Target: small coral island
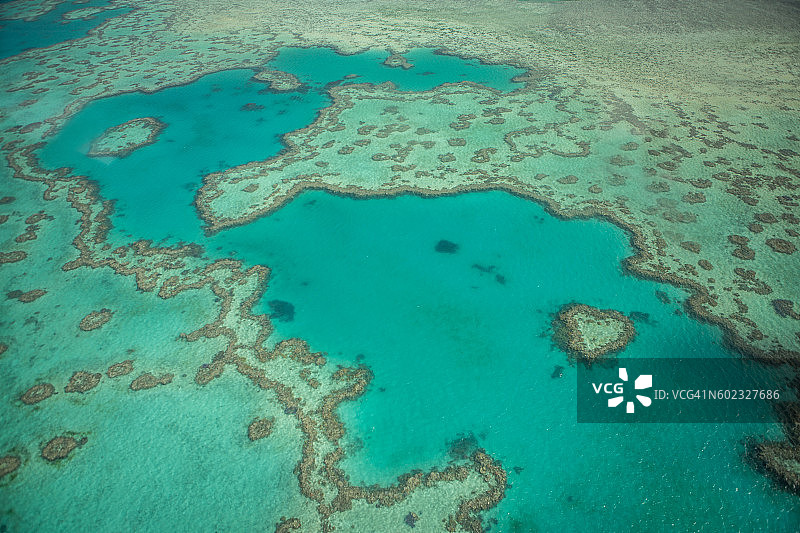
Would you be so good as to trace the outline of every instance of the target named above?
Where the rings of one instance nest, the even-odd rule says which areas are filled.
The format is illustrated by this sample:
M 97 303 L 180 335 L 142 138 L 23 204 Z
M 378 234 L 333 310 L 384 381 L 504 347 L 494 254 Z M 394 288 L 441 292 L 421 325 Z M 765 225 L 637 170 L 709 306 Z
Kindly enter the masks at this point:
M 609 309 L 601 310 L 585 304 L 572 303 L 563 306 L 557 314 L 553 323 L 554 339 L 565 351 L 591 363 L 608 354 L 624 349 L 636 334 L 633 323 L 628 317 L 617 311 Z
M 275 92 L 291 92 L 300 89 L 303 85 L 294 75 L 286 72 L 275 70 L 262 70 L 253 76 L 253 80 L 265 82 L 269 84 L 269 90 Z
M 108 129 L 92 142 L 88 155 L 92 157 L 126 157 L 135 150 L 155 142 L 158 136 L 167 125 L 153 117 L 140 117 L 112 127 Z
M 413 64 L 408 61 L 405 57 L 399 54 L 393 53 L 383 62 L 383 65 L 394 68 L 398 67 L 407 70 L 413 68 Z

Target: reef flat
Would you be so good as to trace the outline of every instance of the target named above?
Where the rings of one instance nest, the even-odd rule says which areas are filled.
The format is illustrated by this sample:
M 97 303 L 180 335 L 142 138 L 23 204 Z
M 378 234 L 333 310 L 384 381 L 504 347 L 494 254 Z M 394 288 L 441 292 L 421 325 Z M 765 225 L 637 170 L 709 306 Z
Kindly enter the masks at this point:
M 14 414 L 15 435 L 4 434 L 4 446 L 11 451 L 4 460 L 7 470 L 24 460 L 23 469 L 12 468 L 12 483 L 25 473 L 24 466 L 37 469 L 28 444 L 40 440 L 24 433 L 63 431 L 51 418 L 42 418 L 50 409 L 69 410 L 69 394 L 129 385 L 134 394 L 152 394 L 147 389 L 176 387 L 197 389 L 220 377 L 228 367 L 252 384 L 251 394 L 260 390 L 281 408 L 269 410 L 295 419 L 304 436 L 288 439 L 303 450 L 295 471 L 302 495 L 319 505 L 318 511 L 298 519 L 312 530 L 326 530 L 337 512 L 346 514 L 356 502 L 380 503 L 386 514 L 393 515 L 392 505 L 405 500 L 416 487 L 424 487 L 434 506 L 425 515 L 434 523 L 450 520 L 466 530 L 477 531 L 480 523 L 474 514 L 490 507 L 502 497 L 505 486 L 505 472 L 486 454 L 478 451 L 468 463 L 425 474 L 409 474 L 396 485 L 384 488 L 351 486 L 336 465 L 344 453 L 338 442 L 344 431 L 334 412 L 337 404 L 361 396 L 372 376 L 367 368 L 328 369 L 324 355 L 310 352 L 301 340 L 286 341 L 269 350 L 262 345 L 272 329 L 265 316 L 250 314 L 252 304 L 262 294 L 268 270 L 259 266 L 243 271 L 239 262 L 227 260 L 207 261 L 196 246 L 163 249 L 144 241 L 114 248 L 110 258 L 104 252 L 113 250 L 107 240 L 109 204 L 97 201 L 95 188 L 76 177 L 65 195 L 70 206 L 80 213 L 79 231 L 74 240 L 77 254 L 64 250 L 73 257 L 52 271 L 32 269 L 27 265 L 46 261 L 48 243 L 42 239 L 32 239 L 18 246 L 26 258 L 4 266 L 9 282 L 52 283 L 67 276 L 83 283 L 94 283 L 93 270 L 99 268 L 122 276 L 108 277 L 107 286 L 132 284 L 118 296 L 106 292 L 95 295 L 102 301 L 130 302 L 126 291 L 142 294 L 146 323 L 138 326 L 118 322 L 137 319 L 136 314 L 124 318 L 106 308 L 83 315 L 86 305 L 72 309 L 74 329 L 92 337 L 93 347 L 76 347 L 74 363 L 62 353 L 61 357 L 41 360 L 33 369 L 19 359 L 18 351 L 41 343 L 44 338 L 63 339 L 59 325 L 65 320 L 58 308 L 51 310 L 57 319 L 46 316 L 47 298 L 37 299 L 38 309 L 35 319 L 4 324 L 4 339 L 11 339 L 3 356 L 5 396 L 21 398 L 20 411 Z M 185 315 L 187 307 L 202 314 L 184 318 L 166 331 L 184 330 L 181 335 L 140 339 L 167 343 L 161 346 L 129 347 L 110 327 L 115 324 L 122 331 L 147 331 L 146 321 L 159 321 L 157 317 Z M 43 441 L 42 456 L 49 461 L 63 461 L 97 444 L 78 428 L 76 434 L 57 434 Z M 198 305 L 180 304 L 171 312 L 157 303 L 181 298 L 188 291 L 197 297 L 215 300 Z M 66 386 L 60 394 L 48 381 L 21 385 L 19 376 L 33 374 Z M 119 366 L 121 356 L 146 352 L 123 366 L 147 370 L 137 377 Z M 20 165 L 19 171 L 53 185 L 52 177 Z M 208 357 L 200 364 L 195 357 L 184 358 L 198 349 Z M 72 375 L 57 370 L 69 364 L 80 365 Z M 36 409 L 40 416 L 24 422 L 27 409 Z M 239 438 L 248 440 L 248 425 L 242 421 Z M 450 505 L 443 507 L 437 491 L 442 491 Z M 17 224 L 7 222 L 1 229 L 13 232 Z M 63 425 L 76 417 L 75 412 L 61 418 Z M 208 310 L 219 309 L 219 316 L 210 317 Z M 54 217 L 51 229 L 59 228 L 58 217 Z M 66 287 L 67 291 L 86 292 L 78 287 Z M 41 331 L 48 322 L 54 333 Z M 302 508 L 294 510 L 294 517 L 301 515 Z M 147 360 L 155 356 L 163 361 Z
M 498 188 L 545 203 L 553 213 L 564 218 L 602 216 L 629 230 L 638 253 L 627 265 L 640 274 L 694 289 L 689 305 L 693 313 L 726 326 L 733 343 L 742 350 L 770 360 L 799 360 L 800 344 L 796 320 L 776 306 L 775 301 L 799 302 L 800 289 L 786 273 L 800 270 L 800 254 L 794 253 L 799 242 L 794 179 L 800 152 L 793 122 L 782 122 L 764 146 L 750 143 L 765 130 L 741 115 L 735 124 L 722 123 L 710 108 L 694 109 L 679 103 L 654 108 L 649 119 L 638 118 L 622 101 L 588 96 L 585 89 L 559 85 L 506 94 L 466 83 L 443 86 L 421 94 L 399 92 L 390 86 L 351 86 L 331 89 L 335 101 L 313 125 L 285 137 L 290 148 L 275 159 L 247 164 L 206 176 L 195 202 L 211 233 L 248 222 L 274 211 L 307 187 L 360 196 L 409 194 L 437 195 Z
M 94 526 L 113 531 L 122 522 L 107 510 L 131 508 L 130 493 L 103 474 L 125 464 L 128 478 L 155 489 L 135 503 L 154 512 L 127 522 L 138 528 L 167 529 L 175 502 L 187 502 L 182 523 L 224 528 L 326 531 L 370 528 L 481 531 L 509 488 L 509 468 L 488 450 L 471 447 L 469 453 L 377 486 L 352 482 L 343 464 L 353 449 L 339 408 L 362 399 L 374 377 L 367 366 L 334 364 L 299 338 L 269 342 L 275 327 L 257 306 L 270 278 L 270 267 L 219 256 L 195 242 L 163 247 L 144 236 L 114 235 L 115 205 L 92 180 L 68 167 L 45 168 L 38 155 L 82 108 L 99 99 L 132 92 L 152 93 L 225 70 L 248 68 L 272 91 L 290 93 L 304 88 L 293 74 L 263 67 L 285 46 L 329 47 L 346 54 L 374 48 L 387 52 L 386 66 L 409 72 L 418 67 L 404 56 L 415 47 L 525 70 L 512 93 L 458 80 L 424 91 L 398 91 L 394 84 L 329 86 L 330 103 L 309 126 L 285 135 L 286 150 L 204 176 L 194 202 L 209 234 L 229 232 L 276 211 L 307 188 L 351 196 L 448 195 L 496 188 L 540 203 L 562 218 L 601 217 L 629 231 L 636 254 L 625 262 L 632 272 L 689 289 L 688 310 L 724 328 L 732 347 L 772 363 L 800 361 L 799 217 L 800 123 L 798 12 L 793 3 L 776 2 L 767 8 L 745 2 L 470 2 L 353 2 L 155 1 L 134 5 L 116 2 L 64 12 L 64 21 L 102 13 L 110 17 L 84 36 L 83 27 L 67 41 L 27 49 L 1 61 L 0 139 L 3 155 L 0 218 L 3 322 L 0 332 L 0 372 L 5 430 L 0 438 L 0 488 L 6 502 L 2 521 L 13 529 L 86 528 L 68 496 L 79 478 Z M 119 157 L 157 139 L 157 116 L 107 132 L 94 154 Z M 789 445 L 763 443 L 758 456 L 794 490 L 797 458 Z M 70 3 L 14 0 L 0 4 L 0 18 L 28 24 Z M 52 513 L 36 512 L 42 485 L 53 494 Z M 215 522 L 231 501 L 246 501 L 226 525 Z M 209 472 L 209 483 L 185 493 L 198 471 Z M 236 450 L 223 461 L 200 449 Z M 239 464 L 263 475 L 259 484 L 243 474 Z M 291 316 L 283 305 L 274 318 Z
M 157 119 L 152 117 L 140 117 L 108 129 L 91 144 L 88 155 L 94 157 L 125 157 L 137 149 L 155 142 L 160 132 L 167 126 Z
M 298 90 L 302 85 L 294 75 L 280 71 L 272 70 L 265 70 L 256 73 L 252 78 L 259 81 L 266 81 L 269 85 L 270 89 L 277 92 L 290 92 Z

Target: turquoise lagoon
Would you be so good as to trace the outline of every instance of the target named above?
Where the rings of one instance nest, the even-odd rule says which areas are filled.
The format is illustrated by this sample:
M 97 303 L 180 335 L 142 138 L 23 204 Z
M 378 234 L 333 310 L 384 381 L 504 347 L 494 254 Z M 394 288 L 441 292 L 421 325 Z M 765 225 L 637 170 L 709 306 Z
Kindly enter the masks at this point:
M 138 237 L 170 242 L 202 240 L 202 233 L 191 204 L 204 174 L 275 155 L 283 148 L 282 135 L 312 123 L 319 111 L 331 103 L 324 86 L 330 83 L 382 83 L 390 80 L 401 90 L 415 91 L 428 90 L 443 83 L 466 79 L 478 81 L 499 90 L 521 89 L 522 84 L 510 81 L 523 70 L 499 65 L 482 65 L 476 61 L 467 62 L 455 57 L 438 55 L 431 50 L 416 50 L 405 57 L 421 67 L 408 70 L 383 66 L 387 53 L 377 51 L 344 57 L 328 49 L 303 49 L 283 48 L 269 67 L 293 72 L 308 90 L 286 93 L 270 92 L 265 83 L 251 80 L 251 70 L 232 70 L 208 75 L 190 84 L 166 89 L 153 94 L 131 93 L 93 102 L 82 110 L 41 153 L 43 162 L 55 166 L 71 165 L 76 172 L 100 181 L 106 197 L 116 199 L 115 231 Z M 168 125 L 155 144 L 143 148 L 122 159 L 86 157 L 91 142 L 107 128 L 141 116 L 155 116 Z M 264 107 L 255 111 L 242 110 L 246 103 Z M 439 63 L 438 74 L 422 69 Z M 344 79 L 347 74 L 356 74 L 358 78 Z
M 563 353 L 552 345 L 549 328 L 553 313 L 570 300 L 644 314 L 635 322 L 639 335 L 619 357 L 728 357 L 719 330 L 675 313 L 686 293 L 663 284 L 638 279 L 621 271 L 620 261 L 633 253 L 623 232 L 603 221 L 562 221 L 548 215 L 540 206 L 501 192 L 480 193 L 429 200 L 412 197 L 364 201 L 306 192 L 264 224 L 285 225 L 286 232 L 269 233 L 269 244 L 287 259 L 275 258 L 267 297 L 294 303 L 294 321 L 275 323 L 280 336 L 303 336 L 316 349 L 330 350 L 333 360 L 364 362 L 376 375 L 364 398 L 339 409 L 349 432 L 348 456 L 341 465 L 356 483 L 387 483 L 409 468 L 426 469 L 446 461 L 451 442 L 465 437 L 501 458 L 512 485 L 496 513 L 500 531 L 570 530 L 589 520 L 599 531 L 660 530 L 673 522 L 678 530 L 794 531 L 798 518 L 794 498 L 777 490 L 742 461 L 745 436 L 782 435 L 778 426 L 726 424 L 579 425 L 575 421 L 575 373 Z M 461 245 L 456 255 L 436 253 L 435 244 L 443 238 Z M 654 291 L 669 293 L 673 303 L 663 304 Z M 563 378 L 551 378 L 556 365 L 565 366 Z M 475 266 L 496 267 L 486 274 Z
M 107 10 L 87 18 L 71 19 L 62 19 L 62 15 L 75 10 L 108 5 L 108 0 L 91 0 L 84 3 L 77 3 L 63 2 L 47 13 L 31 21 L 19 20 L 8 20 L 0 19 L 0 60 L 34 48 L 42 48 L 66 41 L 83 37 L 89 31 L 97 27 L 110 18 L 119 16 L 131 10 L 126 8 L 118 8 Z
M 344 468 L 354 483 L 389 483 L 406 470 L 441 466 L 453 458 L 453 442 L 484 447 L 510 472 L 506 499 L 486 516 L 493 531 L 575 530 L 582 523 L 598 530 L 690 530 L 793 531 L 800 520 L 795 500 L 749 467 L 741 457 L 748 436 L 780 437 L 778 425 L 720 424 L 578 425 L 575 420 L 575 371 L 551 341 L 550 321 L 560 305 L 573 301 L 635 313 L 638 336 L 619 357 L 730 357 L 719 330 L 678 313 L 687 294 L 681 289 L 631 276 L 620 264 L 632 251 L 624 231 L 601 220 L 562 221 L 551 216 L 539 205 L 498 191 L 429 199 L 410 196 L 369 200 L 342 198 L 317 191 L 303 193 L 275 214 L 207 238 L 191 204 L 202 174 L 275 154 L 282 148 L 280 134 L 307 125 L 329 101 L 322 87 L 351 73 L 361 75 L 352 82 L 394 81 L 401 90 L 423 90 L 444 82 L 471 80 L 512 91 L 515 69 L 472 63 L 422 50 L 407 55 L 416 68 L 406 71 L 381 65 L 386 53 L 340 56 L 329 50 L 283 50 L 270 66 L 296 74 L 309 90 L 282 94 L 263 91 L 265 84 L 250 81 L 251 71 L 231 71 L 209 75 L 193 83 L 148 95 L 133 93 L 94 102 L 79 113 L 40 153 L 45 166 L 71 166 L 99 183 L 104 197 L 117 200 L 112 241 L 148 238 L 163 242 L 192 241 L 202 243 L 211 257 L 235 256 L 249 264 L 268 264 L 272 272 L 260 309 L 269 314 L 271 300 L 289 301 L 295 309 L 293 321 L 276 321 L 272 342 L 295 336 L 308 340 L 314 350 L 327 351 L 333 363 L 369 365 L 376 376 L 364 397 L 339 409 L 348 431 Z M 122 159 L 86 158 L 89 142 L 108 127 L 142 115 L 156 116 L 168 124 L 158 141 Z M 455 254 L 438 253 L 434 247 L 442 238 L 460 245 Z M 239 111 L 247 102 L 265 106 L 261 111 Z M 142 476 L 134 465 L 120 476 Z M 566 367 L 561 378 L 552 378 L 556 366 Z M 660 301 L 655 290 L 668 294 L 670 303 Z

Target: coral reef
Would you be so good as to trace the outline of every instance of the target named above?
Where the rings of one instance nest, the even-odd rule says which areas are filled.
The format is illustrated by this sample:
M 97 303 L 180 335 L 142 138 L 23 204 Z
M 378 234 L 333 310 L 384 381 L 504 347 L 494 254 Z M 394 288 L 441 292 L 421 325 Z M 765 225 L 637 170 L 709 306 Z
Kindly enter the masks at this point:
M 0 479 L 12 473 L 18 469 L 21 464 L 20 458 L 14 455 L 7 455 L 0 458 Z
M 159 135 L 166 125 L 154 117 L 140 117 L 108 129 L 93 142 L 87 154 L 92 157 L 126 157 L 136 150 L 157 141 Z
M 543 203 L 556 217 L 603 217 L 630 232 L 637 255 L 625 263 L 632 272 L 691 289 L 687 310 L 724 328 L 732 346 L 770 361 L 798 360 L 797 285 L 787 273 L 798 271 L 797 198 L 797 69 L 791 6 L 779 5 L 745 21 L 722 17 L 718 24 L 737 27 L 733 40 L 710 38 L 702 14 L 723 12 L 716 2 L 691 2 L 678 11 L 657 3 L 631 7 L 633 24 L 617 17 L 611 4 L 580 3 L 577 16 L 563 17 L 565 7 L 528 2 L 492 2 L 416 4 L 398 11 L 390 0 L 344 3 L 334 10 L 321 10 L 317 2 L 299 2 L 256 10 L 250 3 L 215 0 L 144 4 L 80 39 L 5 60 L 3 154 L 15 178 L 39 184 L 42 201 L 69 208 L 80 218 L 51 244 L 71 249 L 62 272 L 111 272 L 128 278 L 138 291 L 166 300 L 191 291 L 206 291 L 218 299 L 217 318 L 180 338 L 199 347 L 210 338 L 226 343 L 221 352 L 208 353 L 194 380 L 202 388 L 227 371 L 247 379 L 301 429 L 303 454 L 296 470 L 299 489 L 315 506 L 303 529 L 323 532 L 363 516 L 377 517 L 419 491 L 442 503 L 413 521 L 422 530 L 432 514 L 450 530 L 482 531 L 481 514 L 503 499 L 508 480 L 501 464 L 479 449 L 443 470 L 405 474 L 389 487 L 354 487 L 338 465 L 345 454 L 337 405 L 360 397 L 372 377 L 366 368 L 330 369 L 324 356 L 293 339 L 268 350 L 263 343 L 273 330 L 267 317 L 253 313 L 269 272 L 231 259 L 211 260 L 195 244 L 161 248 L 148 241 L 119 242 L 109 237 L 113 204 L 100 198 L 95 184 L 67 169 L 41 169 L 35 152 L 80 109 L 96 99 L 132 91 L 153 91 L 190 82 L 205 74 L 236 68 L 259 68 L 281 45 L 330 46 L 347 53 L 373 47 L 400 51 L 433 45 L 448 53 L 527 68 L 525 89 L 511 95 L 466 83 L 446 85 L 425 93 L 403 93 L 388 85 L 332 87 L 333 103 L 315 123 L 286 137 L 287 149 L 278 157 L 207 175 L 195 202 L 211 233 L 221 231 L 274 211 L 307 187 L 353 196 L 438 195 L 498 188 Z M 94 142 L 92 156 L 123 157 L 156 139 L 161 127 L 146 116 L 112 128 Z M 33 218 L 7 241 L 0 264 L 26 263 L 42 219 Z M 0 4 L 0 19 L 34 20 L 60 3 L 51 0 Z M 67 456 L 85 440 L 62 435 L 45 445 L 41 455 L 52 462 Z M 668 42 L 645 30 L 653 23 L 694 25 L 681 42 Z M 796 459 L 790 445 L 773 445 L 761 452 L 776 472 Z M 285 73 L 263 71 L 255 76 L 276 91 L 299 90 L 299 82 Z M 173 376 L 144 373 L 130 384 L 134 391 L 171 381 Z M 101 327 L 113 314 L 105 309 L 88 314 L 79 325 L 84 332 Z M 55 393 L 55 386 L 43 383 L 23 394 L 23 403 L 37 403 Z M 130 374 L 131 360 L 108 367 L 109 378 Z M 302 528 L 299 517 L 277 523 L 276 532 Z M 11 211 L 0 216 L 4 228 L 25 218 Z M 0 472 L 20 464 L 8 455 L 0 461 Z M 745 34 L 753 47 L 729 50 Z M 423 137 L 434 131 L 452 138 L 446 143 Z M 506 28 L 485 28 L 500 13 Z M 405 508 L 390 527 L 404 529 Z M 454 21 L 442 27 L 431 23 L 432 17 Z M 405 60 L 395 54 L 388 61 L 403 68 Z M 76 10 L 70 17 L 89 15 L 92 11 Z M 17 201 L 7 195 L 0 206 Z M 618 21 L 601 27 L 599 19 Z
M 106 308 L 104 308 L 99 311 L 92 311 L 81 320 L 79 327 L 82 331 L 91 331 L 101 327 L 111 320 L 113 312 Z
M 555 341 L 565 350 L 588 362 L 593 362 L 610 353 L 623 350 L 636 334 L 633 322 L 620 312 L 610 309 L 601 310 L 585 304 L 568 304 L 561 308 L 557 314 L 553 324 Z
M 75 371 L 64 390 L 68 393 L 76 392 L 80 393 L 84 393 L 96 387 L 99 383 L 102 376 L 100 373 L 91 373 L 84 371 Z
M 49 383 L 42 383 L 33 386 L 24 393 L 21 397 L 21 401 L 27 405 L 32 405 L 40 402 L 52 396 L 55 392 L 55 387 Z
M 115 378 L 123 376 L 128 374 L 133 371 L 133 360 L 126 360 L 121 362 L 113 364 L 108 368 L 107 372 L 108 378 Z
M 248 437 L 252 442 L 269 436 L 272 431 L 272 429 L 275 419 L 273 418 L 257 418 L 252 421 L 248 427 Z
M 151 389 L 161 385 L 167 385 L 172 382 L 174 375 L 169 373 L 161 375 L 157 377 L 149 373 L 143 373 L 131 382 L 130 387 L 131 390 L 136 391 Z
M 800 495 L 800 449 L 797 445 L 786 442 L 766 442 L 755 445 L 751 452 L 752 459 L 785 489 Z
M 41 454 L 42 457 L 48 461 L 54 462 L 68 457 L 73 450 L 84 445 L 88 440 L 84 437 L 78 440 L 71 436 L 60 436 L 52 439 L 43 447 Z

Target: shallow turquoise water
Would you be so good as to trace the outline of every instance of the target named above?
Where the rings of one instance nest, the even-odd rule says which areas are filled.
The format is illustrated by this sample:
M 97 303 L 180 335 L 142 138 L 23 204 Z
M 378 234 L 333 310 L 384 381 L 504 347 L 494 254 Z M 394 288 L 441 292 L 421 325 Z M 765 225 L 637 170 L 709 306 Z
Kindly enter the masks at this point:
M 320 109 L 331 103 L 323 86 L 353 72 L 360 76 L 352 82 L 381 83 L 391 79 L 402 90 L 427 90 L 448 81 L 476 80 L 499 90 L 512 90 L 523 86 L 509 80 L 523 71 L 505 66 L 482 65 L 453 57 L 436 55 L 430 50 L 418 50 L 407 56 L 421 66 L 408 70 L 381 65 L 388 55 L 384 52 L 371 52 L 345 57 L 328 49 L 283 49 L 269 67 L 290 70 L 312 89 L 302 92 L 276 93 L 266 90 L 267 84 L 251 80 L 252 70 L 225 71 L 206 76 L 188 85 L 170 88 L 152 94 L 132 93 L 96 101 L 85 107 L 40 153 L 45 166 L 73 166 L 76 172 L 100 180 L 105 196 L 116 200 L 115 231 L 141 238 L 192 241 L 203 239 L 200 225 L 190 204 L 204 174 L 276 155 L 282 148 L 281 135 L 312 123 Z M 108 128 L 141 116 L 155 116 L 168 125 L 156 143 L 142 148 L 123 159 L 86 157 L 91 142 Z M 438 74 L 428 75 L 422 68 L 440 62 Z M 264 107 L 255 111 L 241 110 L 248 102 Z
M 0 20 L 0 59 L 10 57 L 29 49 L 42 48 L 73 39 L 82 37 L 90 30 L 99 26 L 108 19 L 127 13 L 130 9 L 115 9 L 102 12 L 87 19 L 67 20 L 62 20 L 62 15 L 67 12 L 88 7 L 98 7 L 108 4 L 107 0 L 92 0 L 82 4 L 75 4 L 65 1 L 49 12 L 33 21 L 15 20 Z
M 484 65 L 462 66 L 460 61 L 423 51 L 407 54 L 416 67 L 408 71 L 384 67 L 385 52 L 341 57 L 328 50 L 284 50 L 270 66 L 293 72 L 313 89 L 303 93 L 260 93 L 265 84 L 249 81 L 250 71 L 230 71 L 207 76 L 194 83 L 149 95 L 131 94 L 98 101 L 84 109 L 41 153 L 45 166 L 69 165 L 99 182 L 104 196 L 117 200 L 114 231 L 142 238 L 203 242 L 212 257 L 233 254 L 250 264 L 266 264 L 273 270 L 261 310 L 269 313 L 268 300 L 279 299 L 294 304 L 294 321 L 276 322 L 277 338 L 300 336 L 341 363 L 365 362 L 376 374 L 366 397 L 340 409 L 349 432 L 348 455 L 343 465 L 354 482 L 389 482 L 410 468 L 429 468 L 449 460 L 447 442 L 468 435 L 504 462 L 512 486 L 493 516 L 500 531 L 569 530 L 588 520 L 600 530 L 659 530 L 671 522 L 678 529 L 791 531 L 799 519 L 791 498 L 748 467 L 741 458 L 743 438 L 765 432 L 778 437 L 778 426 L 708 425 L 578 425 L 575 421 L 575 370 L 551 343 L 549 327 L 553 312 L 570 300 L 642 314 L 636 324 L 639 335 L 620 357 L 727 357 L 719 330 L 674 313 L 687 294 L 668 286 L 635 278 L 622 271 L 620 261 L 631 253 L 625 233 L 604 221 L 561 221 L 547 215 L 539 205 L 497 191 L 434 199 L 407 197 L 358 201 L 308 191 L 271 216 L 205 239 L 191 204 L 201 174 L 273 155 L 282 147 L 278 135 L 308 124 L 329 99 L 319 91 L 324 84 L 358 72 L 355 82 L 394 80 L 402 90 L 422 90 L 446 81 L 493 80 L 499 90 L 514 88 L 507 80 L 517 72 Z M 169 124 L 158 141 L 121 160 L 85 158 L 89 142 L 108 127 L 142 115 L 157 116 Z M 445 254 L 434 251 L 440 238 L 459 244 L 458 253 Z M 261 111 L 239 111 L 248 102 L 266 106 Z M 562 378 L 550 378 L 556 364 L 567 367 Z M 655 290 L 670 294 L 672 304 L 659 302 Z M 433 75 L 419 73 L 438 67 Z
M 624 232 L 602 221 L 563 221 L 547 215 L 540 206 L 502 192 L 476 193 L 432 200 L 413 197 L 364 201 L 339 198 L 311 191 L 253 227 L 271 253 L 272 278 L 265 299 L 287 300 L 295 305 L 294 321 L 275 323 L 280 335 L 306 338 L 314 349 L 330 351 L 333 361 L 366 363 L 376 375 L 366 397 L 340 409 L 350 433 L 349 455 L 342 464 L 354 483 L 389 483 L 409 468 L 430 468 L 447 460 L 447 442 L 468 434 L 503 462 L 513 486 L 497 510 L 500 531 L 569 530 L 588 519 L 604 532 L 633 526 L 640 530 L 658 530 L 673 521 L 679 529 L 792 531 L 799 518 L 789 495 L 778 492 L 741 460 L 743 438 L 768 432 L 778 438 L 781 430 L 773 425 L 704 424 L 597 425 L 576 423 L 575 368 L 568 365 L 566 355 L 552 345 L 549 327 L 553 312 L 570 300 L 648 315 L 647 321 L 636 320 L 638 336 L 619 357 L 727 357 L 719 330 L 674 313 L 685 293 L 672 287 L 624 274 L 619 261 L 632 253 Z M 441 238 L 460 244 L 457 254 L 436 253 L 434 246 Z M 244 257 L 250 256 L 240 231 L 227 232 Z M 670 295 L 674 303 L 664 305 L 655 295 L 657 289 Z M 556 365 L 567 367 L 561 379 L 550 378 Z M 473 265 L 496 267 L 489 275 Z
M 414 68 L 387 67 L 382 64 L 388 56 L 385 51 L 371 50 L 351 56 L 337 54 L 328 49 L 310 48 L 283 48 L 269 66 L 275 69 L 290 72 L 303 82 L 319 86 L 340 80 L 342 84 L 393 82 L 401 91 L 425 91 L 442 84 L 469 81 L 504 91 L 518 89 L 523 86 L 510 80 L 525 71 L 510 66 L 481 64 L 478 60 L 466 60 L 456 57 L 438 54 L 433 49 L 415 49 L 403 55 Z M 358 76 L 351 79 L 343 79 L 350 73 Z
M 191 202 L 204 174 L 273 155 L 281 149 L 280 135 L 314 121 L 317 110 L 329 101 L 317 92 L 280 94 L 259 92 L 267 85 L 249 80 L 253 71 L 239 70 L 211 74 L 189 85 L 171 88 L 149 95 L 132 93 L 97 101 L 88 106 L 66 126 L 59 136 L 41 152 L 44 163 L 68 162 L 77 172 L 100 180 L 105 196 L 116 199 L 115 231 L 146 238 L 191 241 L 202 240 L 201 226 Z M 107 128 L 140 116 L 155 116 L 167 124 L 157 143 L 144 147 L 121 159 L 85 157 L 91 142 Z M 263 105 L 264 109 L 257 111 L 242 111 L 241 107 L 248 103 Z

